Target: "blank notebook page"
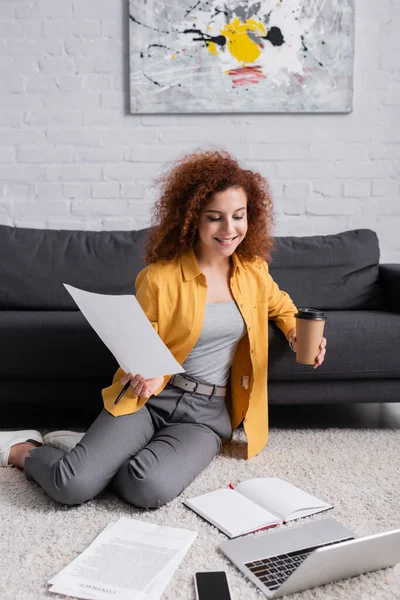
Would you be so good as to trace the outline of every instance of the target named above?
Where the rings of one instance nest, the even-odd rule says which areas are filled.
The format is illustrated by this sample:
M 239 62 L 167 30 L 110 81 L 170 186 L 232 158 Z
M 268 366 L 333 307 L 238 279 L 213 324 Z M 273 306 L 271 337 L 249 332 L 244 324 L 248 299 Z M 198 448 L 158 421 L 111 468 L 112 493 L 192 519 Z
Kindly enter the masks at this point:
M 283 520 L 293 513 L 304 510 L 315 509 L 325 507 L 330 507 L 325 502 L 309 494 L 287 482 L 278 478 L 260 478 L 246 481 L 239 484 L 236 489 L 246 496 L 253 498 L 256 503 L 265 507 L 272 511 L 282 520 Z
M 234 537 L 243 533 L 255 530 L 261 527 L 271 524 L 280 523 L 279 519 L 274 515 L 253 503 L 253 502 L 230 488 L 218 490 L 187 500 L 186 503 L 193 508 L 223 529 L 230 535 Z

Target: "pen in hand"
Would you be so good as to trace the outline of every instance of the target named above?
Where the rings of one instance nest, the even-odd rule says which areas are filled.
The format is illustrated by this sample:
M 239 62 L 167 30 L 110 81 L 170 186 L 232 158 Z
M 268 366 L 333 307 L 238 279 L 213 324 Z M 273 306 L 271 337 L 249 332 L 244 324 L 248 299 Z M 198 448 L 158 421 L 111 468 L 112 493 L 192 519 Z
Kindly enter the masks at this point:
M 141 375 L 137 374 L 135 377 L 131 373 L 127 373 L 120 381 L 121 386 L 123 381 L 124 383 L 122 389 L 114 402 L 114 405 L 117 405 L 122 398 L 130 386 L 132 389 L 138 396 L 145 391 L 147 392 L 146 382 Z M 147 398 L 147 395 L 141 396 Z M 128 378 L 128 380 L 125 379 Z
M 124 395 L 128 388 L 131 387 L 133 391 L 137 396 L 146 400 L 158 390 L 164 381 L 164 377 L 160 376 L 152 378 L 144 379 L 142 375 L 138 374 L 134 376 L 130 373 L 126 373 L 119 383 L 124 386 L 123 387 L 115 401 L 114 400 L 114 405 L 118 404 L 118 403 Z
M 129 387 L 130 385 L 130 379 L 124 386 L 114 402 L 114 405 L 118 404 L 121 399 Z

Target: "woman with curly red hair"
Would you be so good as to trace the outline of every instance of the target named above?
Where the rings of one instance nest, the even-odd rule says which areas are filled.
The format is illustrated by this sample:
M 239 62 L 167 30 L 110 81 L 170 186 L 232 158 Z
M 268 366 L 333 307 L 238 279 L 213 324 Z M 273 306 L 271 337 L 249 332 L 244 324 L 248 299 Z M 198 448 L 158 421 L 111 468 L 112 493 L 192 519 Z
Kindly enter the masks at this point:
M 272 246 L 273 206 L 266 178 L 243 167 L 228 153 L 221 151 L 205 151 L 186 155 L 160 178 L 161 195 L 154 208 L 155 227 L 146 250 L 146 266 L 136 278 L 136 297 L 153 326 L 176 359 L 184 367 L 184 373 L 146 379 L 118 369 L 111 386 L 103 390 L 104 409 L 86 433 L 54 432 L 44 437 L 44 447 L 34 447 L 41 443 L 40 432 L 28 432 L 24 440 L 15 435 L 12 447 L 3 450 L 2 463 L 25 467 L 26 475 L 40 484 L 50 497 L 64 504 L 78 504 L 94 497 L 109 484 L 123 500 L 138 508 L 159 507 L 180 494 L 219 452 L 223 440 L 231 438 L 232 430 L 243 422 L 247 438 L 249 459 L 261 451 L 268 438 L 267 381 L 268 342 L 268 320 L 272 318 L 291 344 L 295 345 L 295 306 L 289 296 L 278 287 L 269 274 L 268 263 Z M 326 341 L 323 337 L 315 368 L 324 360 Z M 127 383 L 129 388 L 117 404 L 116 399 Z

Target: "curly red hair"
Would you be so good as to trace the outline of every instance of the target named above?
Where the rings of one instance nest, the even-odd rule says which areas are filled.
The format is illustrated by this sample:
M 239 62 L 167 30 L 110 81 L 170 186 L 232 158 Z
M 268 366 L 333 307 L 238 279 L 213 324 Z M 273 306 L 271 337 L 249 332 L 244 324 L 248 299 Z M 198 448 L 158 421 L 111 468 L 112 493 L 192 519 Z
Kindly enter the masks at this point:
M 170 169 L 155 180 L 155 184 L 161 186 L 161 196 L 154 205 L 152 223 L 155 227 L 146 246 L 145 260 L 147 264 L 162 260 L 169 260 L 193 247 L 196 242 L 200 210 L 210 202 L 213 193 L 223 191 L 231 187 L 241 187 L 247 195 L 247 209 L 248 229 L 245 237 L 235 251 L 242 260 L 252 261 L 257 257 L 263 258 L 269 262 L 274 241 L 270 233 L 274 223 L 274 211 L 268 181 L 260 174 L 241 167 L 238 162 L 226 151 L 216 151 L 206 150 L 188 154 L 177 160 Z

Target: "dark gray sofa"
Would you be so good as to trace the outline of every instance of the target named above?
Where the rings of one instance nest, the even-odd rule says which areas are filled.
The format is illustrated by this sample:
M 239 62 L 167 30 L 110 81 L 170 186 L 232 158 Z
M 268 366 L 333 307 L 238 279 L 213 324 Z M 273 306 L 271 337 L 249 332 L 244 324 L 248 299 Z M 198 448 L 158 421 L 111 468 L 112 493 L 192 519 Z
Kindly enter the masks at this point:
M 28 229 L 0 226 L 0 395 L 2 427 L 86 427 L 102 408 L 101 388 L 109 385 L 117 365 L 114 358 L 86 321 L 63 286 L 63 282 L 94 292 L 120 294 L 133 293 L 136 275 L 144 266 L 144 247 L 149 230 L 115 232 L 63 231 Z M 373 231 L 361 229 L 333 235 L 304 237 L 277 237 L 270 270 L 277 283 L 291 295 L 297 306 L 310 306 L 325 310 L 328 317 L 326 328 L 328 351 L 325 363 L 318 369 L 296 364 L 295 358 L 282 334 L 274 324 L 270 324 L 269 400 L 271 404 L 390 402 L 400 401 L 400 353 L 397 348 L 400 335 L 400 265 L 380 265 L 378 239 Z

